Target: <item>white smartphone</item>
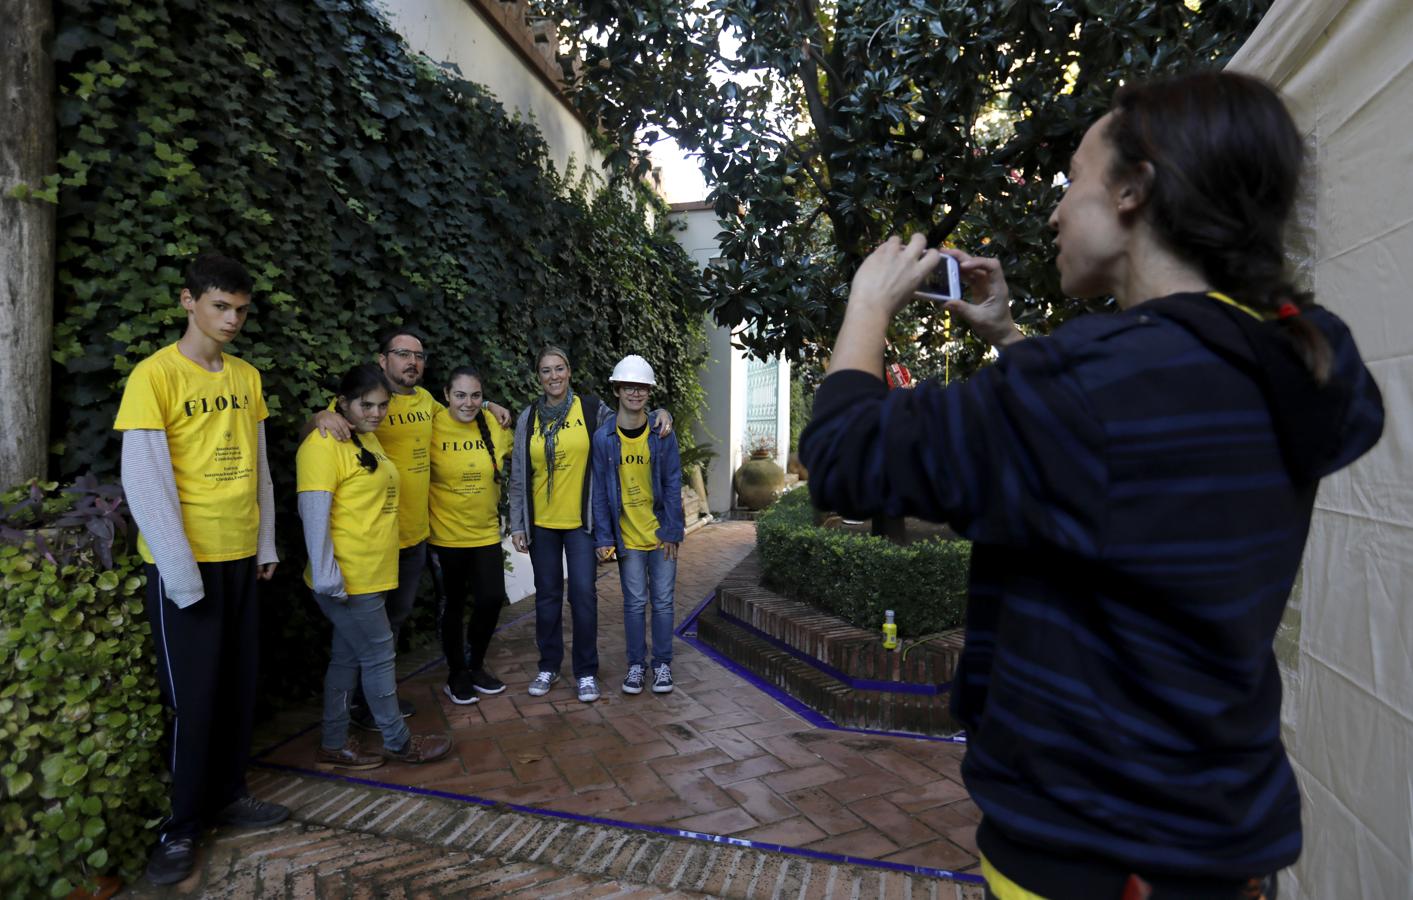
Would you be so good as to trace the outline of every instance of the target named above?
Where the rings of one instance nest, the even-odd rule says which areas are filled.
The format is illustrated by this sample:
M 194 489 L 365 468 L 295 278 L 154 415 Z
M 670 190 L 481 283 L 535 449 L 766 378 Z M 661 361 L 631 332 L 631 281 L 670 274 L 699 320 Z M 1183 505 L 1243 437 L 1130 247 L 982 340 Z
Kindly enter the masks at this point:
M 936 268 L 915 292 L 915 296 L 939 302 L 961 299 L 961 280 L 958 262 L 954 257 L 944 255 Z

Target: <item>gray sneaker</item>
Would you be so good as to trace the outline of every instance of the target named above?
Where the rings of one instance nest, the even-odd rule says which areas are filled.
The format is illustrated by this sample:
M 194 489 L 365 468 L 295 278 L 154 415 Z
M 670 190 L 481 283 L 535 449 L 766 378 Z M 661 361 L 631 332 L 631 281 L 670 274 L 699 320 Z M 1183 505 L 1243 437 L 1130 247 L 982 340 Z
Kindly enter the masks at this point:
M 542 696 L 548 693 L 552 685 L 558 681 L 560 677 L 557 672 L 540 671 L 529 686 L 528 691 L 529 695 L 534 696 Z
M 578 679 L 578 697 L 579 701 L 586 703 L 594 702 L 600 698 L 600 693 L 596 677 L 592 676 L 583 676 Z
M 169 885 L 185 880 L 192 872 L 195 858 L 193 840 L 189 838 L 182 838 L 159 844 L 153 850 L 146 869 L 147 880 L 155 885 Z
M 245 828 L 268 827 L 282 822 L 290 816 L 290 809 L 282 805 L 261 800 L 247 795 L 232 802 L 219 812 L 217 818 L 219 824 Z

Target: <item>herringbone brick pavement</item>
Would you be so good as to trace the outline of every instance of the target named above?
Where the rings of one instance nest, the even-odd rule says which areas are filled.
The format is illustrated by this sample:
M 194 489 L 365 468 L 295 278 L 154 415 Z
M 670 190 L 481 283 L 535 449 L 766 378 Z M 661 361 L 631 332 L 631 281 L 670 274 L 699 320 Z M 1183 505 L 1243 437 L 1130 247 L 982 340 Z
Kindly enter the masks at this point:
M 434 648 L 399 660 L 402 673 L 426 670 L 403 681 L 399 690 L 418 705 L 413 731 L 447 731 L 456 741 L 452 757 L 423 767 L 388 765 L 362 774 L 364 779 L 329 780 L 310 770 L 317 741 L 317 708 L 268 724 L 257 742 L 257 764 L 271 770 L 251 780 L 256 795 L 291 803 L 302 829 L 334 828 L 360 848 L 368 831 L 405 843 L 414 865 L 485 874 L 484 864 L 547 867 L 546 877 L 587 877 L 596 885 L 663 896 L 683 889 L 718 896 L 783 897 L 972 896 L 975 886 L 888 869 L 857 869 L 851 859 L 974 873 L 978 864 L 973 834 L 980 816 L 960 783 L 961 746 L 931 741 L 817 728 L 680 639 L 675 646 L 676 692 L 627 696 L 617 688 L 624 671 L 621 595 L 615 565 L 599 569 L 599 650 L 603 700 L 580 704 L 567 677 L 542 699 L 524 693 L 537 667 L 532 600 L 509 607 L 487 661 L 509 688 L 470 707 L 453 706 L 440 692 L 447 673 Z M 754 523 L 730 522 L 706 526 L 684 542 L 678 571 L 677 614 L 680 622 L 754 546 Z M 196 882 L 224 892 L 226 883 L 257 884 L 271 896 L 306 895 L 307 877 L 297 885 L 243 850 L 238 838 L 220 838 Z M 451 832 L 457 815 L 490 815 L 526 820 L 496 844 L 456 842 L 475 835 L 473 827 L 440 848 L 425 843 Z M 426 886 L 422 896 L 498 896 L 484 891 L 524 892 L 495 879 L 467 887 L 453 876 Z M 314 883 L 331 887 L 317 896 L 349 896 L 371 888 L 381 869 L 367 862 L 368 877 L 347 883 L 350 893 L 338 894 L 335 853 Z M 607 821 L 703 833 L 719 843 L 674 839 L 643 830 L 614 829 Z M 719 842 L 738 839 L 799 849 L 792 857 Z M 372 896 L 393 896 L 412 882 L 389 873 Z M 544 840 L 566 849 L 531 859 L 524 855 Z M 377 857 L 405 867 L 402 850 Z M 572 822 L 565 815 L 594 816 L 599 822 Z M 516 805 L 489 811 L 477 801 Z M 339 841 L 333 833 L 312 840 Z

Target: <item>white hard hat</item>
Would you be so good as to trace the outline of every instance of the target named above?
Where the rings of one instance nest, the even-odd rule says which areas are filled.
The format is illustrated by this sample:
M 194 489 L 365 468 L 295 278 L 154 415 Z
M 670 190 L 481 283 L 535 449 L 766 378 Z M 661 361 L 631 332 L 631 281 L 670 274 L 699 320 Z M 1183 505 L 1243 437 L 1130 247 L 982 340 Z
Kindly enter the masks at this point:
M 643 357 L 633 354 L 626 356 L 617 363 L 610 377 L 610 383 L 625 383 L 644 384 L 650 386 L 656 385 L 653 369 Z

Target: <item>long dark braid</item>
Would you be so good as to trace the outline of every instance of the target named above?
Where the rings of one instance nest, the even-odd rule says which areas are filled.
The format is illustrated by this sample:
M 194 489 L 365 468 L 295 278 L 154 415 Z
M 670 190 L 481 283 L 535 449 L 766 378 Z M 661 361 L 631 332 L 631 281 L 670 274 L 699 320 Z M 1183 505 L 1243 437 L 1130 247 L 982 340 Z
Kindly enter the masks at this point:
M 486 420 L 486 415 L 484 411 L 476 416 L 476 420 L 479 430 L 491 459 L 495 480 L 499 483 L 503 481 L 503 475 L 500 469 L 497 455 L 492 436 Z
M 486 449 L 490 456 L 494 474 L 494 478 L 497 483 L 503 482 L 504 478 L 501 471 L 492 435 L 485 418 L 484 410 L 477 412 L 475 420 Z M 484 381 L 480 373 L 474 366 L 465 365 L 456 368 L 451 372 L 444 387 L 444 392 L 449 398 L 451 386 L 456 378 L 464 376 L 475 378 L 484 391 Z

